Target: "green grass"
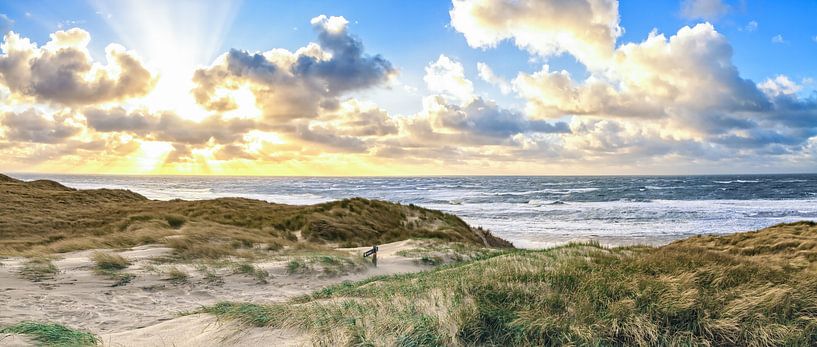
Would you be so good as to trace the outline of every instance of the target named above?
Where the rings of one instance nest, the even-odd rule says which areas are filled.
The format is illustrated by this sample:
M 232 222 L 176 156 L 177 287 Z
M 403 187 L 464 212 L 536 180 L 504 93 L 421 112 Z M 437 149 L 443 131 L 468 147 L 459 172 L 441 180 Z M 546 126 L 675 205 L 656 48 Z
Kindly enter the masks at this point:
M 0 333 L 5 334 L 19 334 L 31 336 L 36 341 L 45 346 L 94 346 L 99 344 L 99 339 L 91 333 L 72 329 L 55 323 L 45 323 L 27 321 L 5 327 L 0 329 Z
M 213 314 L 239 319 L 253 325 L 300 329 L 311 333 L 317 345 L 391 345 L 414 346 L 454 345 L 587 345 L 694 346 L 703 345 L 796 346 L 817 345 L 817 267 L 812 259 L 817 251 L 817 225 L 791 224 L 752 233 L 720 238 L 694 238 L 659 248 L 640 246 L 607 249 L 595 244 L 572 244 L 554 249 L 538 251 L 514 250 L 492 254 L 478 260 L 440 266 L 428 272 L 370 278 L 359 282 L 346 282 L 282 304 L 266 305 L 222 303 L 202 310 Z

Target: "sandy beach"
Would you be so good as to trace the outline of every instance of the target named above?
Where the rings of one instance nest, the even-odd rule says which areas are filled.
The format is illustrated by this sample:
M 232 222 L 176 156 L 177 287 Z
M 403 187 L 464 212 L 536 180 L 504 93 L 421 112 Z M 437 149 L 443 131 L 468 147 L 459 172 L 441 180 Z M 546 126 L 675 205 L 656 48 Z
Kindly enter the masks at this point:
M 264 283 L 242 274 L 237 274 L 228 267 L 207 270 L 214 271 L 220 280 L 208 280 L 201 264 L 154 264 L 155 260 L 169 254 L 173 250 L 159 245 L 147 245 L 120 251 L 108 251 L 122 256 L 132 262 L 126 272 L 135 276 L 129 284 L 112 287 L 113 281 L 95 273 L 91 255 L 97 250 L 90 250 L 60 254 L 53 262 L 59 269 L 59 273 L 52 279 L 35 282 L 22 278 L 18 274 L 25 261 L 22 257 L 0 259 L 0 307 L 4 308 L 0 316 L 0 326 L 26 321 L 50 321 L 86 330 L 98 335 L 105 346 L 165 346 L 272 345 L 283 346 L 308 344 L 309 338 L 295 332 L 272 329 L 241 327 L 237 321 L 220 321 L 216 317 L 205 314 L 182 315 L 204 306 L 223 301 L 238 301 L 262 304 L 280 302 L 336 283 L 359 280 L 373 276 L 422 271 L 431 268 L 411 258 L 395 255 L 400 251 L 410 250 L 419 245 L 417 241 L 401 241 L 379 246 L 378 267 L 368 265 L 356 272 L 339 275 L 327 275 L 318 270 L 313 273 L 291 274 L 287 272 L 287 260 L 269 261 L 253 264 L 269 273 Z M 163 268 L 176 267 L 190 275 L 186 283 L 174 283 L 163 276 Z M 0 347 L 34 345 L 26 337 L 7 335 L 0 338 Z M 341 249 L 358 256 L 368 248 L 362 247 Z

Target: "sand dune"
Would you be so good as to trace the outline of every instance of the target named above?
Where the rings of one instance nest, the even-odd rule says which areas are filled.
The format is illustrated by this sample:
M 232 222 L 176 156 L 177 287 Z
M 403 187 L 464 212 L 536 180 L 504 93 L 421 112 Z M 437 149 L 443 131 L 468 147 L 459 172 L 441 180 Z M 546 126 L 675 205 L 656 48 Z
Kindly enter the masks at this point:
M 53 322 L 96 333 L 106 346 L 121 346 L 298 345 L 309 342 L 309 338 L 292 332 L 270 329 L 239 327 L 237 322 L 219 322 L 212 316 L 201 314 L 183 316 L 179 314 L 222 301 L 234 301 L 258 303 L 279 302 L 333 284 L 348 280 L 359 280 L 370 276 L 421 271 L 428 268 L 411 259 L 396 255 L 397 251 L 415 248 L 417 241 L 401 241 L 380 246 L 378 267 L 367 266 L 363 271 L 337 276 L 329 276 L 321 272 L 302 274 L 288 274 L 285 260 L 259 262 L 254 265 L 270 273 L 266 283 L 260 283 L 245 275 L 233 273 L 230 269 L 215 270 L 222 279 L 219 283 L 209 282 L 199 266 L 188 264 L 157 264 L 154 260 L 170 253 L 171 249 L 157 245 L 148 245 L 115 252 L 133 263 L 124 271 L 136 275 L 132 282 L 112 288 L 114 281 L 94 272 L 93 251 L 82 251 L 63 254 L 53 262 L 60 270 L 53 279 L 35 282 L 20 277 L 19 272 L 25 263 L 26 258 L 16 257 L 3 259 L 0 268 L 0 306 L 4 308 L 0 316 L 0 326 L 27 320 Z M 169 267 L 177 267 L 191 276 L 186 283 L 172 283 L 162 271 Z M 28 345 L 31 340 L 18 336 L 8 336 L 0 341 L 0 346 Z M 365 248 L 343 249 L 353 254 L 360 254 Z

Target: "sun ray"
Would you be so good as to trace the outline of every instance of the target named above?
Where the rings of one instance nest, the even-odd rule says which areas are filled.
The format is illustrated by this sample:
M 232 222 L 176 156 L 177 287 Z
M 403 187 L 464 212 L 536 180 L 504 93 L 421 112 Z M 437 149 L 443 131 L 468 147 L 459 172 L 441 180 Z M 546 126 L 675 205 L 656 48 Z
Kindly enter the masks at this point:
M 91 4 L 104 19 L 127 48 L 137 51 L 149 66 L 158 72 L 159 80 L 153 91 L 143 99 L 139 101 L 152 110 L 173 110 L 183 117 L 196 120 L 204 118 L 208 113 L 196 103 L 190 92 L 193 86 L 192 75 L 198 66 L 209 64 L 223 48 L 222 43 L 241 5 L 241 1 L 197 1 L 189 0 L 169 1 L 147 0 L 130 0 L 111 2 L 92 0 Z

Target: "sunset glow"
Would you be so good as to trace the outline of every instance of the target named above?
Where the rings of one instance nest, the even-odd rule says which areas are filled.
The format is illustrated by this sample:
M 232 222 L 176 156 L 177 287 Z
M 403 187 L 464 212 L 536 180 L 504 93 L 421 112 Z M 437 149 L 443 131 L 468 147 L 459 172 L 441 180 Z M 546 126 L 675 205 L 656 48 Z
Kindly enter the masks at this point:
M 810 19 L 817 11 L 815 4 L 796 6 L 695 0 L 672 4 L 623 4 L 608 0 L 564 2 L 537 1 L 455 0 L 421 9 L 401 6 L 298 5 L 283 10 L 282 4 L 246 1 L 87 1 L 69 7 L 44 4 L 24 9 L 11 1 L 0 6 L 0 27 L 5 33 L 0 61 L 0 152 L 4 171 L 133 174 L 287 175 L 612 174 L 639 174 L 814 171 L 817 159 L 817 98 L 813 62 L 817 57 L 817 28 Z M 384 26 L 406 27 L 406 32 L 383 34 Z M 785 26 L 773 18 L 775 14 L 793 15 Z

